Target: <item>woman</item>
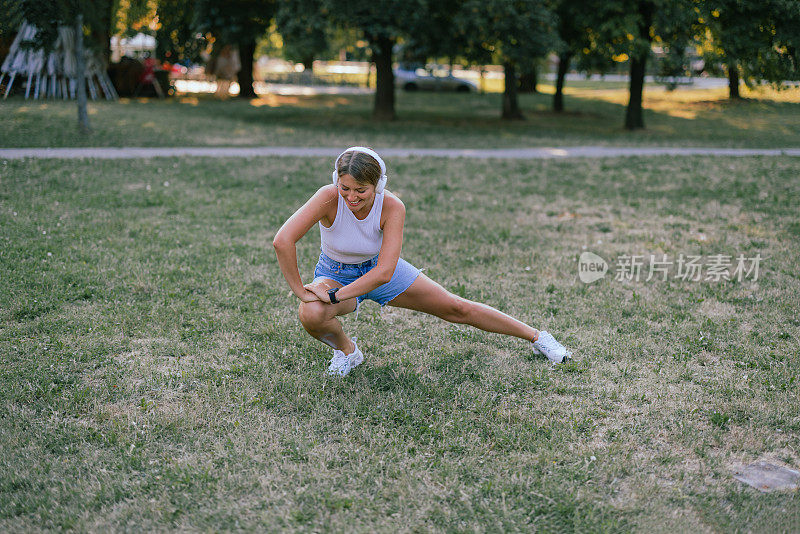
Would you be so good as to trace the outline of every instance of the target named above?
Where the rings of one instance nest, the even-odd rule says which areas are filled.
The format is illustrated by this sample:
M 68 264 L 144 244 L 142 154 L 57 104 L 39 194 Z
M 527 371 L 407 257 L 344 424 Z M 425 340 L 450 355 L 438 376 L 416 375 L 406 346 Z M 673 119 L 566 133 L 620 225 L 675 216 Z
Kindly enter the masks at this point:
M 370 299 L 379 303 L 424 312 L 453 323 L 468 324 L 486 331 L 515 336 L 532 342 L 534 353 L 546 355 L 554 364 L 570 359 L 571 353 L 544 330 L 540 332 L 524 323 L 491 307 L 453 295 L 401 258 L 405 209 L 401 200 L 386 189 L 386 165 L 377 153 L 365 147 L 350 147 L 336 159 L 332 176 L 333 184 L 322 187 L 283 224 L 273 241 L 280 268 L 292 291 L 300 299 L 299 318 L 308 333 L 335 350 L 327 373 L 344 376 L 363 361 L 363 355 L 356 343 L 356 338 L 349 338 L 336 317 L 353 312 L 363 300 Z M 297 265 L 296 244 L 315 224 L 319 224 L 322 251 L 311 283 L 303 286 Z

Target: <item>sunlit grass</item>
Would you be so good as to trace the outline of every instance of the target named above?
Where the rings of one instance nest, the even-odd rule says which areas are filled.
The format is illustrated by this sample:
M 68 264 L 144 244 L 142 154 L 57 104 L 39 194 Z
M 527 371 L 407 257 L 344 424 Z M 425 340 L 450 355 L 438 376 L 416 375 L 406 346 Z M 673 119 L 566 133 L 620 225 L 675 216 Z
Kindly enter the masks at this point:
M 764 147 L 800 147 L 800 88 L 779 92 L 767 88 L 745 93 L 745 101 L 729 102 L 724 89 L 667 91 L 649 87 L 645 94 L 645 131 L 629 132 L 622 128 L 627 91 L 568 87 L 565 114 L 553 113 L 551 94 L 521 95 L 520 100 L 527 121 L 504 121 L 500 119 L 501 98 L 500 94 L 450 94 L 397 92 L 397 121 L 377 122 L 372 119 L 372 95 L 266 96 L 250 101 L 230 100 L 218 101 L 207 95 L 185 95 L 164 101 L 127 98 L 117 103 L 95 102 L 89 105 L 94 132 L 87 136 L 77 135 L 74 103 L 66 102 L 33 102 L 13 98 L 2 103 L 6 126 L 0 131 L 0 147 L 73 146 L 315 146 L 436 147 L 472 148 L 589 145 Z
M 800 162 L 795 158 L 658 158 L 567 161 L 482 161 L 409 158 L 389 160 L 391 187 L 408 206 L 403 256 L 458 294 L 487 302 L 555 333 L 577 353 L 575 363 L 554 369 L 520 341 L 444 323 L 420 314 L 365 304 L 358 318 L 345 317 L 346 329 L 358 335 L 367 361 L 343 381 L 324 377 L 329 351 L 303 332 L 269 243 L 281 222 L 329 177 L 329 159 L 155 159 L 144 161 L 9 161 L 0 166 L 0 469 L 0 530 L 187 531 L 671 531 L 798 531 L 800 507 L 796 494 L 763 494 L 732 479 L 735 467 L 761 458 L 797 468 L 800 287 L 795 260 L 800 254 Z M 765 258 L 758 282 L 617 282 L 612 274 L 590 286 L 578 282 L 576 259 L 585 247 L 609 260 L 621 254 L 760 254 Z M 314 231 L 298 247 L 301 274 L 308 280 L 319 248 Z

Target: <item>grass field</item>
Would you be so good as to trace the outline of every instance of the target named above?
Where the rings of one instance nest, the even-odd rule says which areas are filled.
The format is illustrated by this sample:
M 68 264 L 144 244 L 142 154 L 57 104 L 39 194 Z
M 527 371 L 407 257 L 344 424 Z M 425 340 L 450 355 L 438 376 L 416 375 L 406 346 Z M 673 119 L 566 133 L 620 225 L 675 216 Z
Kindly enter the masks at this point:
M 157 159 L 142 161 L 6 161 L 0 167 L 0 531 L 77 530 L 520 531 L 787 532 L 800 530 L 799 494 L 763 494 L 732 479 L 737 467 L 761 459 L 799 468 L 800 288 L 800 161 L 796 158 L 662 158 L 567 161 L 494 161 L 399 159 L 390 161 L 391 185 L 408 206 L 403 256 L 460 295 L 482 300 L 554 333 L 576 352 L 575 362 L 555 369 L 517 340 L 446 324 L 420 314 L 366 304 L 358 318 L 344 318 L 368 357 L 346 380 L 324 377 L 329 351 L 303 333 L 269 243 L 277 228 L 330 175 L 328 159 Z M 610 261 L 622 254 L 742 254 L 764 257 L 758 281 L 617 281 L 610 276 L 589 286 L 578 281 L 576 260 L 585 247 Z M 319 248 L 314 230 L 299 246 L 301 272 L 309 277 Z
M 75 105 L 68 102 L 37 102 L 14 99 L 1 103 L 5 126 L 0 132 L 0 147 L 123 146 L 348 146 L 360 144 L 376 147 L 443 147 L 476 148 L 578 145 L 641 145 L 745 147 L 800 147 L 800 90 L 744 92 L 748 100 L 729 102 L 725 89 L 664 91 L 661 87 L 646 90 L 645 131 L 629 132 L 622 128 L 627 96 L 625 89 L 602 89 L 567 87 L 566 114 L 552 113 L 550 94 L 522 95 L 520 101 L 528 121 L 500 121 L 501 94 L 449 94 L 397 92 L 397 121 L 377 124 L 371 117 L 373 95 L 293 96 L 268 95 L 253 101 L 217 101 L 209 96 L 182 96 L 164 102 L 130 100 L 90 103 L 89 110 L 94 133 L 88 136 L 77 135 Z M 542 85 L 542 91 L 551 91 L 553 87 Z

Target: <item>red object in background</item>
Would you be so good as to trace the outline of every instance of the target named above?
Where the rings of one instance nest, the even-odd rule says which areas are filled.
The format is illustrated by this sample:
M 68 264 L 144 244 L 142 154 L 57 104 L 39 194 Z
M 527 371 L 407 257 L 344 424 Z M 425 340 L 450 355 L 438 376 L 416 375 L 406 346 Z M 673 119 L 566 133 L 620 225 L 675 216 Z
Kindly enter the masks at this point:
M 141 84 L 152 84 L 155 80 L 155 72 L 158 66 L 157 62 L 151 57 L 147 57 L 143 62 L 144 69 L 140 77 L 139 82 Z

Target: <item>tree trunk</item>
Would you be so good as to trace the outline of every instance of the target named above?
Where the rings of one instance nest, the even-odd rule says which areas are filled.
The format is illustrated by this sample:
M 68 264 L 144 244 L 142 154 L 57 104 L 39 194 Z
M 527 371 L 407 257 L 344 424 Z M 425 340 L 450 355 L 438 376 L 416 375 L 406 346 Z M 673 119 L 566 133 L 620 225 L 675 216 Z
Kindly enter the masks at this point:
M 505 77 L 504 86 L 504 91 L 502 103 L 502 118 L 510 120 L 523 120 L 524 117 L 519 107 L 517 95 L 517 86 L 518 82 L 514 63 L 510 62 L 504 62 L 504 73 Z
M 645 44 L 640 44 L 631 56 L 629 95 L 629 103 L 626 111 L 625 128 L 631 130 L 644 128 L 643 113 L 643 101 L 642 97 L 647 59 L 650 52 L 651 37 L 650 32 L 653 22 L 653 16 L 655 7 L 651 2 L 639 0 L 638 5 L 640 18 L 638 40 Z
M 111 1 L 96 2 L 100 12 L 98 28 L 93 29 L 92 36 L 94 40 L 99 46 L 101 51 L 103 63 L 103 68 L 107 69 L 109 65 L 111 56 L 111 47 L 110 40 L 112 32 L 111 26 L 114 15 L 114 9 L 117 5 L 117 2 Z
M 101 58 L 103 62 L 103 70 L 107 69 L 111 61 L 111 49 L 110 40 L 111 36 L 109 32 L 103 31 L 99 33 L 98 40 L 103 44 L 101 47 Z
M 254 98 L 257 96 L 254 90 L 253 83 L 253 70 L 254 56 L 256 45 L 255 39 L 250 39 L 244 42 L 240 42 L 238 45 L 241 67 L 237 75 L 237 79 L 240 89 L 239 98 Z
M 87 134 L 91 132 L 87 108 L 86 81 L 86 65 L 84 51 L 83 14 L 77 14 L 75 21 L 75 42 L 76 64 L 76 94 L 79 130 L 83 134 Z
M 537 67 L 533 66 L 521 74 L 519 80 L 519 90 L 523 93 L 531 93 L 535 94 L 538 93 L 537 86 L 538 78 Z
M 728 77 L 729 83 L 729 99 L 740 99 L 741 97 L 739 89 L 740 83 L 740 78 L 739 74 L 738 65 L 735 61 L 732 61 L 727 64 Z
M 381 36 L 372 40 L 372 52 L 373 58 L 376 68 L 376 89 L 373 113 L 373 117 L 378 120 L 395 120 L 395 105 L 394 76 L 392 68 L 392 57 L 393 39 Z
M 568 72 L 572 54 L 568 52 L 565 52 L 559 55 L 559 60 L 556 81 L 556 86 L 553 103 L 553 109 L 557 112 L 563 112 L 564 108 L 563 93 L 564 82 L 567 72 Z
M 632 130 L 644 128 L 642 102 L 642 98 L 646 63 L 647 57 L 645 53 L 641 57 L 631 57 L 629 96 L 629 103 L 626 111 L 625 124 L 626 129 Z

